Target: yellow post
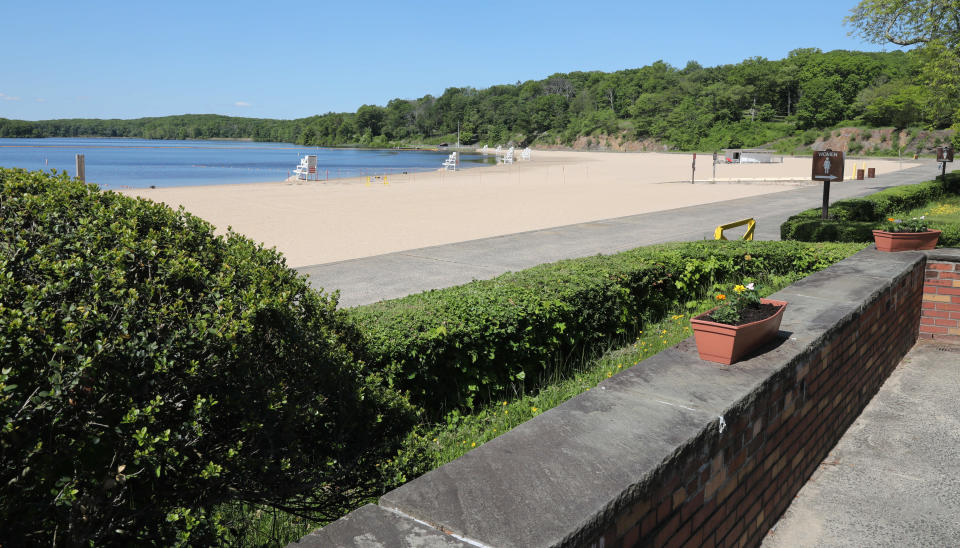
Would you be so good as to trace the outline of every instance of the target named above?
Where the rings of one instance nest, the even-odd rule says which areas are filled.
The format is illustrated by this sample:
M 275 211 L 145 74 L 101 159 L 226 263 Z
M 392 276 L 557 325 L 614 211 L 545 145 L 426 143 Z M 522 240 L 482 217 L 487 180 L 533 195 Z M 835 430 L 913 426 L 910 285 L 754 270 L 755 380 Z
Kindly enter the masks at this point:
M 754 218 L 749 218 L 718 226 L 715 230 L 715 235 L 714 233 L 715 240 L 727 240 L 724 234 L 724 230 L 733 228 L 744 225 L 748 225 L 746 231 L 741 239 L 749 241 L 753 240 L 756 222 Z
M 384 181 L 383 183 L 384 185 L 388 185 L 388 179 L 386 175 L 384 175 L 383 180 Z
M 364 185 L 368 187 L 372 185 L 371 184 L 370 176 L 367 176 L 366 181 L 366 185 Z

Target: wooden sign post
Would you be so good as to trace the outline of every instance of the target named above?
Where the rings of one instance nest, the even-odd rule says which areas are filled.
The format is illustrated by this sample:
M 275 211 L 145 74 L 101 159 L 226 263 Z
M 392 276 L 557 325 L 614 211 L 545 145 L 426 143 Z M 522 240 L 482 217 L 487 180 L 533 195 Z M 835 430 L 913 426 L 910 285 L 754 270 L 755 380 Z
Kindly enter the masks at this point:
M 822 219 L 828 219 L 829 197 L 830 183 L 834 181 L 839 182 L 843 181 L 845 157 L 845 153 L 841 151 L 834 151 L 828 149 L 824 151 L 815 151 L 813 155 L 812 180 L 823 182 L 823 188 Z
M 691 184 L 695 184 L 695 178 L 696 160 L 697 154 L 693 152 L 692 171 L 691 180 Z
M 937 156 L 937 160 L 941 166 L 941 176 L 945 181 L 946 165 L 949 162 L 953 162 L 954 158 L 954 151 L 952 147 L 948 145 L 949 146 L 938 147 L 936 148 Z

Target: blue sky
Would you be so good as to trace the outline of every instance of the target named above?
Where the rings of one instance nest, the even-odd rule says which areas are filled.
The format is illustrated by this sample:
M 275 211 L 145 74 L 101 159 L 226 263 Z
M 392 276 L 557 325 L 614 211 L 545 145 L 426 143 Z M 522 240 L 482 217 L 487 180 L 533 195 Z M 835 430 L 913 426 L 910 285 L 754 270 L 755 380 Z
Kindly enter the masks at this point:
M 129 118 L 189 113 L 206 113 L 288 119 L 329 112 L 354 111 L 362 104 L 384 104 L 393 97 L 415 98 L 454 86 L 482 87 L 545 77 L 557 72 L 633 69 L 660 59 L 680 68 L 693 59 L 705 66 L 734 63 L 755 55 L 778 60 L 795 48 L 881 50 L 850 35 L 841 22 L 857 0 L 812 0 L 803 3 L 759 1 L 723 2 L 576 1 L 530 2 L 387 2 L 269 1 L 247 2 L 163 1 L 24 2 L 0 1 L 0 117 L 31 120 L 74 117 Z

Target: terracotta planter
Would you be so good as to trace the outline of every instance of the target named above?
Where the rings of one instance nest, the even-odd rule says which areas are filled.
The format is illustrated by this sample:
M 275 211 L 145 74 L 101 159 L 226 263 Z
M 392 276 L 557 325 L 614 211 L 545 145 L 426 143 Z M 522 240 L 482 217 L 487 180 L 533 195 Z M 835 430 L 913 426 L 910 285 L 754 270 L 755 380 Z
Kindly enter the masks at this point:
M 941 233 L 941 230 L 929 230 L 926 232 L 890 232 L 878 230 L 873 230 L 873 233 L 877 250 L 885 252 L 892 252 L 916 250 L 927 250 L 934 249 Z
M 718 323 L 703 319 L 713 311 L 708 311 L 691 319 L 699 355 L 704 360 L 729 365 L 771 340 L 777 335 L 787 302 L 769 299 L 761 299 L 761 303 L 774 305 L 779 307 L 775 314 L 763 320 L 737 326 Z

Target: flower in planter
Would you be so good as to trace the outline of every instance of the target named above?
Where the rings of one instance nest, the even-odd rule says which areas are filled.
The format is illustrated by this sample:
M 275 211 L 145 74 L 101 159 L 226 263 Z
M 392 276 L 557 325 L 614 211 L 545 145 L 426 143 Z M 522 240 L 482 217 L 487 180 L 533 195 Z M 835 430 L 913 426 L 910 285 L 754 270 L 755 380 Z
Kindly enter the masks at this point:
M 909 220 L 902 220 L 891 217 L 887 218 L 887 222 L 882 225 L 879 229 L 887 232 L 902 233 L 911 232 L 909 233 L 923 232 L 927 232 L 928 228 L 925 216 L 915 217 Z
M 744 310 L 750 307 L 758 307 L 760 304 L 760 298 L 755 288 L 754 282 L 744 285 L 739 283 L 733 287 L 733 294 L 730 299 L 724 294 L 717 294 L 715 298 L 720 304 L 714 311 L 710 313 L 710 319 L 715 322 L 733 325 L 737 324 L 741 321 Z

